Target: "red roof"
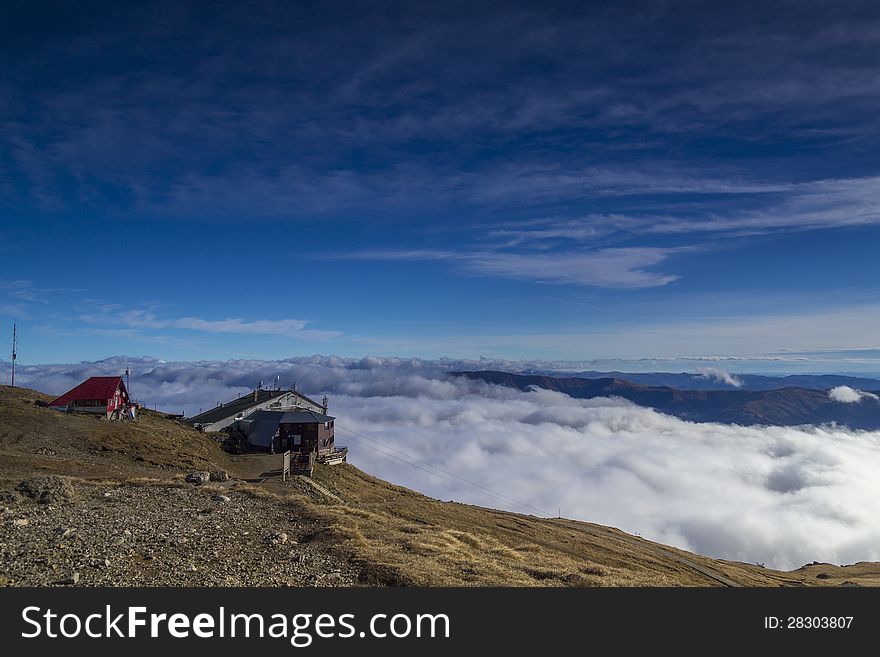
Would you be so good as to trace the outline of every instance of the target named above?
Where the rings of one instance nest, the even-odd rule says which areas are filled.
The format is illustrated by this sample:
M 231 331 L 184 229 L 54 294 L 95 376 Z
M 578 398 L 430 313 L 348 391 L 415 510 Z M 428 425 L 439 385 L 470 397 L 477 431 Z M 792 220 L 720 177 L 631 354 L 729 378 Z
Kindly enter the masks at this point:
M 66 406 L 72 402 L 79 400 L 107 400 L 114 397 L 116 391 L 122 382 L 122 376 L 112 376 L 110 377 L 92 377 L 72 389 L 51 402 L 48 406 Z M 122 386 L 124 390 L 124 384 Z

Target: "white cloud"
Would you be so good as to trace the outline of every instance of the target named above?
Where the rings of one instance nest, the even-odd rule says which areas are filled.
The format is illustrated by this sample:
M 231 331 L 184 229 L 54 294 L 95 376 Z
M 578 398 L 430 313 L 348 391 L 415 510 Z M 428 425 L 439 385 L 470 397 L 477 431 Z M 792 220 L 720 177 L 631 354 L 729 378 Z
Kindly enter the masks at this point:
M 330 395 L 330 411 L 337 417 L 338 443 L 350 445 L 352 463 L 375 475 L 440 498 L 523 511 L 515 502 L 483 493 L 473 483 L 555 515 L 560 507 L 564 516 L 615 526 L 655 540 L 718 557 L 790 569 L 814 560 L 840 563 L 880 559 L 880 526 L 874 502 L 880 495 L 880 432 L 854 432 L 835 427 L 750 427 L 688 423 L 618 399 L 578 400 L 550 391 L 525 392 L 447 377 L 448 370 L 499 367 L 500 362 L 375 358 L 351 359 L 317 356 L 279 361 L 175 362 L 119 358 L 93 363 L 22 367 L 16 374 L 21 384 L 60 393 L 89 375 L 121 372 L 127 362 L 133 365 L 133 395 L 167 410 L 192 412 L 245 392 L 260 380 L 269 382 L 279 373 L 286 388 L 296 380 L 298 388 L 311 396 Z M 417 460 L 437 476 L 388 457 L 388 447 Z M 435 468 L 457 475 L 461 479 L 441 477 Z M 381 443 L 366 441 L 351 430 Z
M 301 331 L 308 323 L 304 320 L 294 319 L 246 321 L 238 318 L 229 318 L 221 320 L 208 320 L 196 317 L 185 317 L 170 321 L 169 325 L 174 327 L 206 332 L 221 333 L 294 335 Z
M 262 320 L 245 320 L 238 318 L 229 318 L 213 320 L 196 317 L 168 318 L 158 316 L 152 312 L 140 309 L 130 310 L 122 310 L 116 305 L 107 305 L 98 308 L 98 312 L 85 314 L 79 318 L 88 324 L 121 325 L 137 330 L 146 329 L 151 330 L 180 329 L 210 333 L 250 334 L 259 335 L 275 335 L 303 339 L 328 339 L 342 335 L 336 331 L 323 331 L 304 328 L 310 323 L 306 320 L 296 319 Z
M 880 398 L 875 394 L 866 392 L 847 386 L 838 386 L 829 390 L 828 395 L 831 400 L 841 403 L 856 403 L 860 402 L 864 399 L 872 399 L 876 401 Z
M 422 250 L 400 251 L 368 251 L 332 256 L 340 259 L 385 260 L 443 261 L 456 263 L 465 272 L 521 280 L 614 288 L 638 288 L 662 286 L 677 280 L 677 276 L 648 270 L 647 268 L 662 263 L 671 255 L 683 251 L 679 248 L 659 248 L 633 247 L 548 253 L 540 252 L 516 253 L 497 251 L 459 252 Z
M 700 376 L 728 385 L 738 388 L 743 386 L 742 381 L 724 370 L 713 368 L 705 368 L 700 371 Z

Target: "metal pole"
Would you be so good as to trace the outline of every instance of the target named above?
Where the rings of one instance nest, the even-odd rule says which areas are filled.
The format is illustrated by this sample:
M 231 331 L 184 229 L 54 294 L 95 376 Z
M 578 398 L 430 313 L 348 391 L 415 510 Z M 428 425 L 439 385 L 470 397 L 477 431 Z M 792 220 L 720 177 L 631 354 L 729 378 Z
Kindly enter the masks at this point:
M 13 334 L 12 363 L 11 380 L 11 387 L 14 387 L 15 383 L 15 368 L 17 355 L 16 352 L 17 328 L 17 325 L 14 321 Z

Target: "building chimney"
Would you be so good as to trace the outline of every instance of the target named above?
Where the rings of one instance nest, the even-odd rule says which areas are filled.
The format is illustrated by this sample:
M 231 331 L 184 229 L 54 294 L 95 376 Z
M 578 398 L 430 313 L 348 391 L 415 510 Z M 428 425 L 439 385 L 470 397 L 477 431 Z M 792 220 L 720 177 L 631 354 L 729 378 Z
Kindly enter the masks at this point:
M 323 414 L 327 416 L 328 408 L 328 397 L 325 395 L 322 400 L 323 404 L 322 409 L 323 407 Z

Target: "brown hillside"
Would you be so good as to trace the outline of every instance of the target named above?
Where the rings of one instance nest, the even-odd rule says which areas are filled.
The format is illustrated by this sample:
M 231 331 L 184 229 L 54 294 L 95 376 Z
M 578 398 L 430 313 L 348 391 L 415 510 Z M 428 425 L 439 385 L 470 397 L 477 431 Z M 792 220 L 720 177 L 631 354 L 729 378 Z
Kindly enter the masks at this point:
M 223 467 L 230 463 L 229 456 L 204 434 L 154 411 L 143 410 L 138 422 L 109 422 L 96 415 L 58 412 L 38 405 L 50 401 L 52 397 L 33 390 L 0 385 L 0 477 L 13 477 L 31 471 L 91 477 L 165 476 L 174 471 Z
M 87 415 L 63 414 L 38 405 L 50 398 L 33 390 L 0 386 L 0 493 L 3 512 L 0 528 L 0 583 L 15 585 L 74 583 L 81 585 L 315 585 L 672 586 L 803 586 L 880 584 L 880 563 L 862 563 L 845 567 L 817 563 L 786 574 L 748 564 L 719 561 L 650 542 L 609 527 L 561 519 L 546 519 L 436 500 L 367 475 L 352 466 L 318 467 L 313 483 L 296 477 L 285 484 L 274 473 L 280 456 L 230 456 L 221 450 L 214 439 L 160 413 L 145 411 L 138 422 L 113 423 Z M 233 481 L 193 486 L 181 480 L 194 469 L 229 471 Z M 52 504 L 32 500 L 34 487 L 45 485 L 42 475 L 58 475 Z

